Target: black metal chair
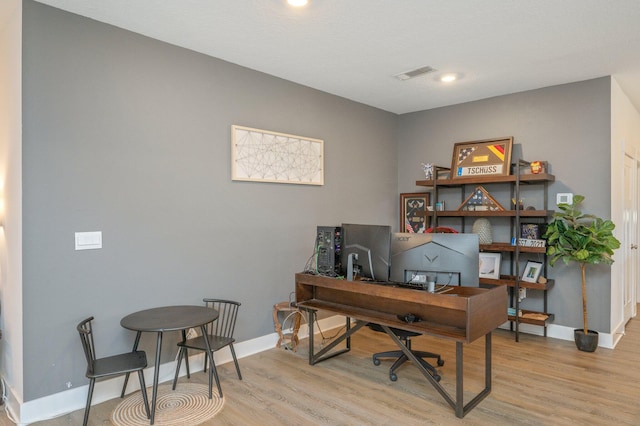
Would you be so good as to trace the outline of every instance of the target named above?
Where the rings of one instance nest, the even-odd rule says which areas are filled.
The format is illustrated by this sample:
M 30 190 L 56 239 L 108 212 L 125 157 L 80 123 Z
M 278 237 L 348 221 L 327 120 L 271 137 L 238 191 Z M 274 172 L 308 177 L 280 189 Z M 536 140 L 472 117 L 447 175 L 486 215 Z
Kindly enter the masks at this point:
M 147 361 L 145 351 L 137 351 L 100 358 L 96 358 L 92 327 L 92 321 L 95 317 L 89 317 L 78 324 L 77 327 L 84 351 L 87 363 L 86 377 L 90 380 L 83 425 L 87 425 L 91 404 L 92 396 L 96 379 L 127 374 L 133 372 L 138 372 L 139 380 L 147 417 L 150 418 L 150 413 L 144 378 L 143 369 L 147 367 Z M 124 397 L 124 388 L 121 396 Z
M 436 381 L 440 381 L 441 378 L 434 366 L 427 362 L 424 358 L 436 358 L 438 366 L 443 366 L 444 362 L 439 354 L 422 351 L 415 351 L 411 349 L 411 338 L 421 334 L 418 333 L 390 327 L 391 330 L 416 357 L 423 367 L 429 371 L 429 372 Z M 379 358 L 397 358 L 389 370 L 389 374 L 390 380 L 394 381 L 398 380 L 395 371 L 403 364 L 409 360 L 402 350 L 394 350 L 390 351 L 381 352 L 373 354 L 373 362 L 377 367 L 381 363 Z M 369 323 L 368 327 L 373 330 L 379 332 L 386 333 L 379 324 Z
M 204 298 L 205 306 L 216 310 L 219 314 L 218 318 L 214 321 L 206 326 L 209 343 L 212 354 L 221 349 L 228 346 L 232 355 L 239 380 L 243 380 L 241 374 L 233 344 L 235 342 L 234 333 L 239 308 L 241 303 L 235 301 Z M 186 330 L 182 330 L 182 341 L 178 343 L 179 350 L 177 358 L 177 365 L 172 387 L 175 391 L 182 360 L 184 357 L 187 373 L 187 377 L 190 378 L 190 374 L 188 356 L 188 349 L 198 350 L 206 352 L 206 345 L 203 336 L 197 336 L 187 340 Z M 220 396 L 223 396 L 217 374 L 215 375 Z M 204 357 L 204 371 L 207 371 L 208 356 Z M 211 381 L 215 367 L 212 364 L 209 374 Z

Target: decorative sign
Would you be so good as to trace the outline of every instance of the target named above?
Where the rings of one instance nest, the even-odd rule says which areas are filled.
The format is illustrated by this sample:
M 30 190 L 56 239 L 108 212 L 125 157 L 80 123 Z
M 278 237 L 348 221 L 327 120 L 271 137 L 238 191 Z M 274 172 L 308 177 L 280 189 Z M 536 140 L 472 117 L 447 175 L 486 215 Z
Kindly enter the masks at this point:
M 531 247 L 542 248 L 546 247 L 546 240 L 542 239 L 519 238 L 518 241 L 518 245 L 522 247 Z M 515 246 L 516 244 L 516 239 L 514 236 L 511 240 L 511 245 Z
M 456 143 L 454 149 L 452 160 L 452 179 L 480 176 L 508 176 L 510 172 L 511 155 L 513 142 L 513 137 L 499 139 Z
M 324 168 L 323 141 L 321 140 L 232 125 L 232 180 L 316 185 L 324 185 Z

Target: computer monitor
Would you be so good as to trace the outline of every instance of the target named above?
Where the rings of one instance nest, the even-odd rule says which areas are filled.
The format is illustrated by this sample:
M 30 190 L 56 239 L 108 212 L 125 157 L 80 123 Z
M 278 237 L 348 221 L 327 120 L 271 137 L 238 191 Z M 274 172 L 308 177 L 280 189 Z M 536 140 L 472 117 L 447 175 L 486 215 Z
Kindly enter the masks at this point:
M 472 287 L 479 287 L 479 242 L 477 234 L 431 233 L 394 233 L 391 242 L 391 257 L 390 278 L 393 282 L 424 284 L 425 289 L 428 281 L 432 281 L 436 284 L 445 284 Z
M 360 279 L 366 279 L 380 282 L 389 281 L 389 269 L 391 226 L 381 225 L 351 224 L 342 224 L 343 243 L 341 257 L 341 273 L 347 280 Z

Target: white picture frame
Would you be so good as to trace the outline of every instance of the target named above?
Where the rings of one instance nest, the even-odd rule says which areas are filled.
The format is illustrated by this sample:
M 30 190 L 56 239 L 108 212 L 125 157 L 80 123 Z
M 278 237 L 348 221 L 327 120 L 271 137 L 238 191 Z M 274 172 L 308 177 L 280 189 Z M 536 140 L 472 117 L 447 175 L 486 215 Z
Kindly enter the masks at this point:
M 501 253 L 485 252 L 479 252 L 479 277 L 481 278 L 496 279 L 500 279 L 501 256 L 502 257 Z
M 312 185 L 324 185 L 324 140 L 252 128 L 235 125 L 231 125 L 231 161 L 232 181 L 246 181 Z
M 528 261 L 526 265 L 523 273 L 521 279 L 521 281 L 533 283 L 536 283 L 541 273 L 543 266 L 542 262 L 534 261 Z

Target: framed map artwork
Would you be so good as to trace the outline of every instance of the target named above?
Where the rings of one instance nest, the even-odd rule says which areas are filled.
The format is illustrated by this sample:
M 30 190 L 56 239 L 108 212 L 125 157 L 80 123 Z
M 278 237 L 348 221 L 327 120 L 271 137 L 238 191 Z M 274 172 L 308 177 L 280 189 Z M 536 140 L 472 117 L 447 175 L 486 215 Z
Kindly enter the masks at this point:
M 324 144 L 323 140 L 233 125 L 231 131 L 232 180 L 313 185 L 324 185 Z

